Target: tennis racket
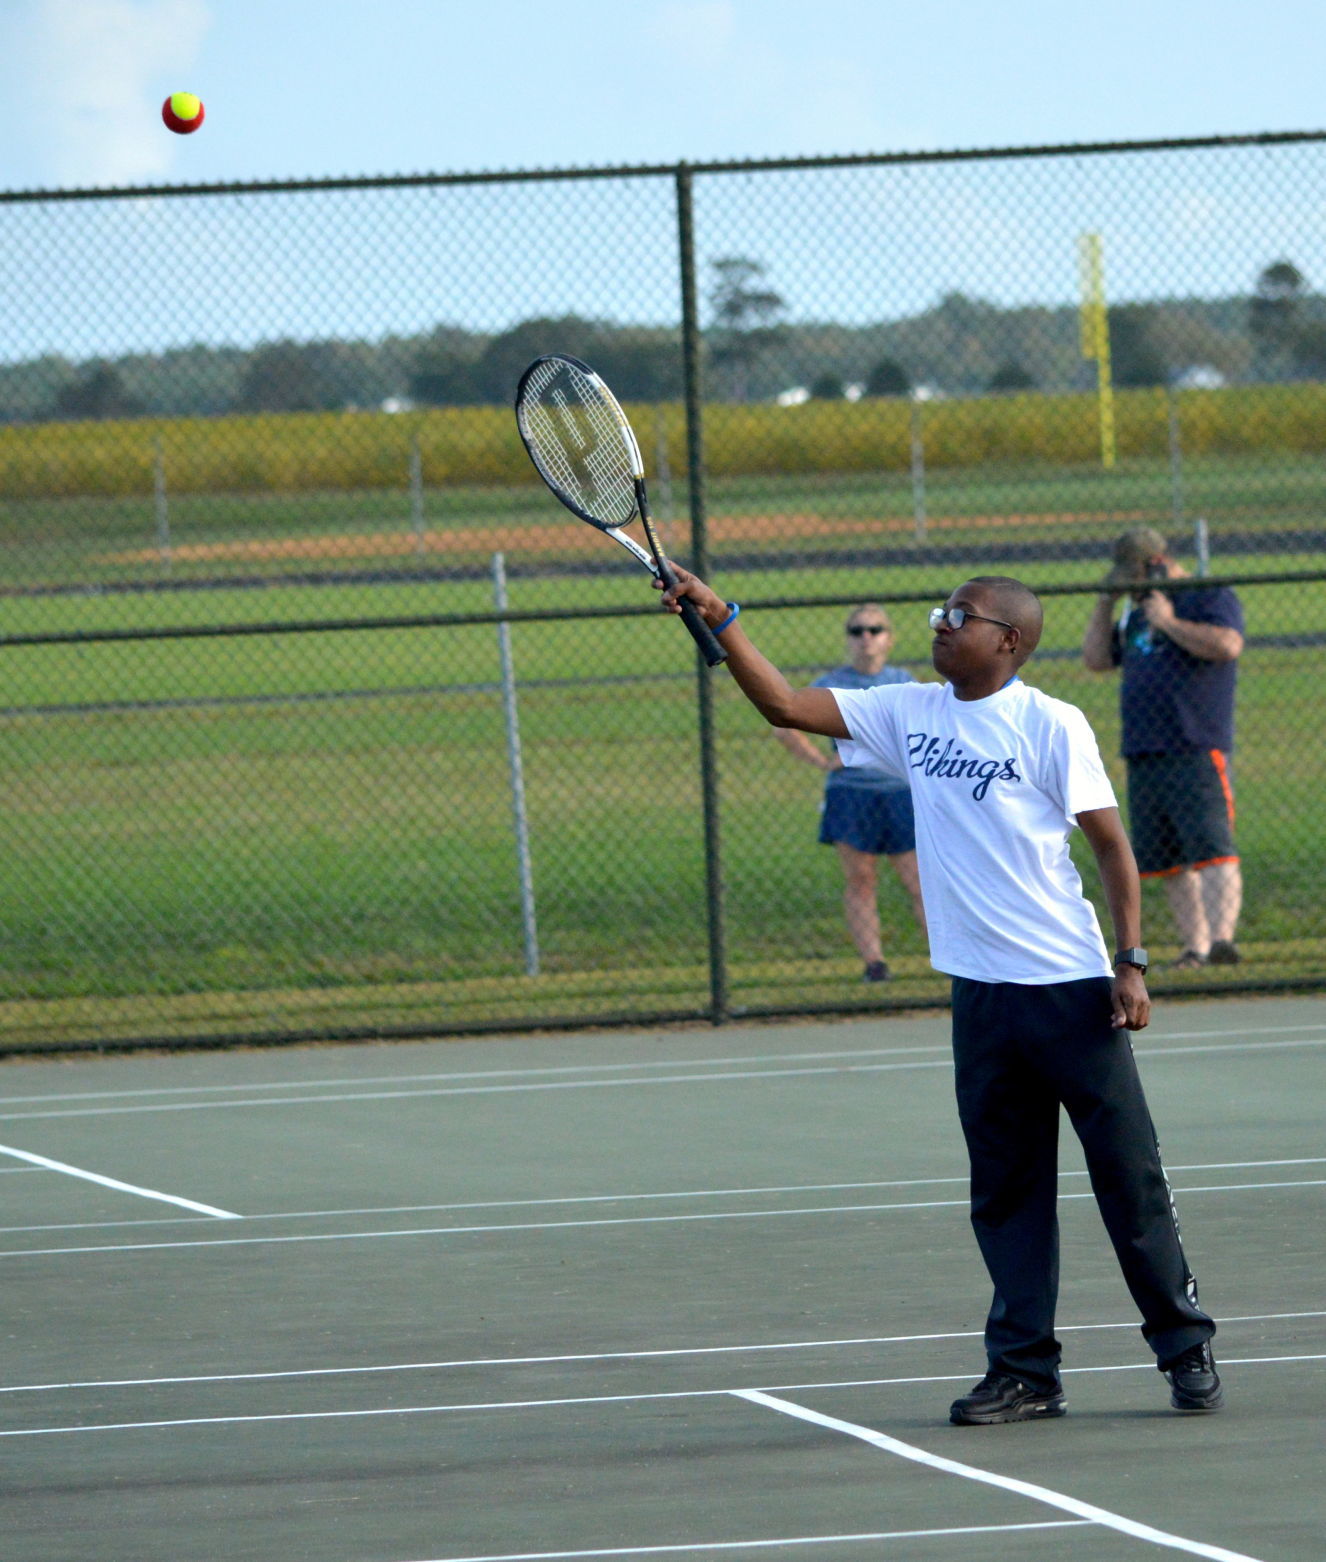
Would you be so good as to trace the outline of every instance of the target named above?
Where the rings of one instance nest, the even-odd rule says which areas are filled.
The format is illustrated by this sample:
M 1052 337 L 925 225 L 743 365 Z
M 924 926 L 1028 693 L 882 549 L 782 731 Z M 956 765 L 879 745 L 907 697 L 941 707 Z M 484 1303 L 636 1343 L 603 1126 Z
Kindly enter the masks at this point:
M 537 357 L 521 375 L 514 407 L 520 436 L 539 474 L 557 499 L 577 516 L 616 540 L 668 587 L 676 584 L 676 575 L 660 548 L 648 507 L 643 462 L 631 425 L 609 388 L 591 367 L 575 358 L 554 354 Z M 692 601 L 680 598 L 681 617 L 710 667 L 726 661 L 726 654 Z M 639 516 L 649 551 L 622 529 Z

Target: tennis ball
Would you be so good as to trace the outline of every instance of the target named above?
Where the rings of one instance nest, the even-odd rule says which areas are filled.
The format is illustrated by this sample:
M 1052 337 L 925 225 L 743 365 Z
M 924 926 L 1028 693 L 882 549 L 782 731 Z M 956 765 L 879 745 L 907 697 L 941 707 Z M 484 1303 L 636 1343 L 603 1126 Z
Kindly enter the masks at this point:
M 167 98 L 162 107 L 162 118 L 167 128 L 178 134 L 191 134 L 201 126 L 205 117 L 204 105 L 196 95 L 186 92 L 177 92 Z

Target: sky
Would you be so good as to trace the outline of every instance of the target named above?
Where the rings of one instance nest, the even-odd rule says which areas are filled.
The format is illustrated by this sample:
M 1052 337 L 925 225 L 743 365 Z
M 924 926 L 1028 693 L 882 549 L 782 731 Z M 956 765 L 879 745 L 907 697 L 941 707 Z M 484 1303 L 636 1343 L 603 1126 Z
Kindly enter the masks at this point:
M 87 0 L 0 0 L 0 189 L 229 180 L 862 152 L 1320 128 L 1326 45 L 1319 0 L 999 0 L 621 0 Z M 172 137 L 159 122 L 160 101 L 176 89 L 197 92 L 208 108 L 205 128 L 192 137 Z
M 622 0 L 0 0 L 0 192 L 1010 146 L 1317 129 L 1325 123 L 1326 38 L 1318 0 L 1092 0 Z M 521 186 L 334 201 L 325 198 L 0 204 L 0 245 L 10 277 L 0 360 L 157 350 L 194 341 L 245 345 L 274 336 L 417 334 L 442 320 L 493 331 L 533 313 L 580 312 L 655 323 L 676 319 L 675 237 L 667 182 L 651 186 Z M 696 193 L 701 262 L 741 252 L 766 260 L 794 316 L 860 322 L 922 309 L 953 288 L 1005 303 L 1072 300 L 1079 233 L 1102 230 L 1110 285 L 1130 297 L 1245 290 L 1266 262 L 1290 254 L 1315 283 L 1326 283 L 1326 147 L 1264 163 L 1252 152 L 1205 164 L 1197 154 L 1150 162 L 1145 188 L 1111 159 L 970 165 L 944 170 L 711 181 Z M 159 120 L 162 99 L 180 89 L 202 97 L 208 118 L 194 136 L 172 136 Z

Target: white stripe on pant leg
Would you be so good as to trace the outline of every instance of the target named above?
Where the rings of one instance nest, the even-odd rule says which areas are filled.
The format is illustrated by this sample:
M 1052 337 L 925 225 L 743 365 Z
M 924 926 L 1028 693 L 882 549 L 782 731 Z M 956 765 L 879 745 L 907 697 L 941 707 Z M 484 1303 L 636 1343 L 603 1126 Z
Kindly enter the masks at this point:
M 790 1416 L 851 1436 L 898 1456 L 943 1472 L 987 1484 L 1027 1497 L 1139 1539 L 1218 1562 L 1259 1562 L 1246 1555 L 1171 1534 L 1038 1485 L 945 1458 L 861 1425 L 834 1418 L 757 1390 L 732 1390 L 734 1395 Z

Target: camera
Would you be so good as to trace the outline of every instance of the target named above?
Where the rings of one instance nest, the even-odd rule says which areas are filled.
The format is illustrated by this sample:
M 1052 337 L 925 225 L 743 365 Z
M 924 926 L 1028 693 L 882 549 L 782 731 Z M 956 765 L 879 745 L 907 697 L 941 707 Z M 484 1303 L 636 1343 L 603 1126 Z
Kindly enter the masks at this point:
M 1168 579 L 1168 570 L 1162 562 L 1151 562 L 1146 567 L 1145 575 L 1147 580 L 1163 580 Z M 1132 594 L 1134 604 L 1139 606 L 1153 593 L 1149 590 L 1136 590 Z

